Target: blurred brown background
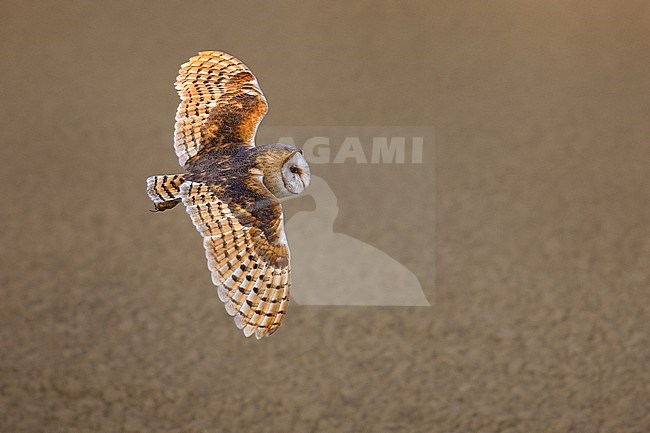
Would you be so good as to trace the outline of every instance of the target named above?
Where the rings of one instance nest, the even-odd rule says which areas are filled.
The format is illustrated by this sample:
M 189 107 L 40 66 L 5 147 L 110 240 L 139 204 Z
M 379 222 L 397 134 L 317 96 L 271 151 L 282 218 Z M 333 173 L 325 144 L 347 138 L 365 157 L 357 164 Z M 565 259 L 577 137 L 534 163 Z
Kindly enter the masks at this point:
M 650 89 L 650 14 L 647 2 L 620 1 L 276 2 L 5 2 L 0 3 L 0 132 L 3 154 L 0 176 L 5 191 L 0 211 L 1 285 L 0 424 L 2 431 L 417 432 L 644 432 L 650 430 L 648 325 L 650 241 L 649 135 Z M 172 85 L 179 65 L 199 50 L 222 49 L 243 59 L 257 76 L 272 107 L 263 125 L 430 125 L 436 128 L 435 154 L 426 149 L 423 166 L 389 167 L 347 165 L 328 178 L 341 207 L 334 229 L 379 247 L 419 277 L 432 307 L 292 307 L 279 333 L 261 342 L 244 339 L 214 295 L 198 235 L 183 210 L 154 215 L 143 188 L 147 175 L 179 172 L 172 148 L 173 117 L 178 100 Z

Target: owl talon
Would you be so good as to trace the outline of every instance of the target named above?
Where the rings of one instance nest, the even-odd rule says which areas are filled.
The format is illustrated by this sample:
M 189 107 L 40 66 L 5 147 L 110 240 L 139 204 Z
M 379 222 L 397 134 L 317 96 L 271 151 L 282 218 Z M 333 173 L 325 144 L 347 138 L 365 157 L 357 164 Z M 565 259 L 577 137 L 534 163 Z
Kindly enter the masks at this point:
M 170 209 L 174 207 L 181 202 L 181 199 L 178 199 L 174 200 L 166 201 L 162 202 L 154 203 L 154 209 L 150 209 L 150 212 L 161 212 Z

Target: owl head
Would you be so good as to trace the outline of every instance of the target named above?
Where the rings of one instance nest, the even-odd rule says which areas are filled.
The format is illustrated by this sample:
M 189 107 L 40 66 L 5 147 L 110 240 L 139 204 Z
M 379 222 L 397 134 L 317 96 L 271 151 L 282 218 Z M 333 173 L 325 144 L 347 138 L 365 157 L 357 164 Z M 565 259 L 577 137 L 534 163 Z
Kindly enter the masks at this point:
M 311 177 L 310 169 L 303 155 L 302 151 L 293 145 L 283 144 L 269 144 L 271 145 L 260 146 L 260 155 L 256 158 L 263 173 L 263 181 L 266 187 L 278 198 L 288 197 L 294 195 L 302 193 L 309 185 Z

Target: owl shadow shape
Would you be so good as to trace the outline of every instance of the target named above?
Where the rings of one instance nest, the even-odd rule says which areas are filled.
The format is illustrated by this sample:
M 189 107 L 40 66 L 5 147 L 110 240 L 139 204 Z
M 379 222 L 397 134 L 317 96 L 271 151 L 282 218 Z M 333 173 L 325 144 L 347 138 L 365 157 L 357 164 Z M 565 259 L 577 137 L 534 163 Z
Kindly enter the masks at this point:
M 341 233 L 334 233 L 333 225 L 338 213 L 337 200 L 334 193 L 325 180 L 316 176 L 312 176 L 311 183 L 305 194 L 313 196 L 317 208 L 313 211 L 301 211 L 292 216 L 286 223 L 286 231 L 291 250 L 292 286 L 291 298 L 299 304 L 308 305 L 372 305 L 395 306 L 430 306 L 415 275 L 397 261 L 382 251 L 362 241 Z

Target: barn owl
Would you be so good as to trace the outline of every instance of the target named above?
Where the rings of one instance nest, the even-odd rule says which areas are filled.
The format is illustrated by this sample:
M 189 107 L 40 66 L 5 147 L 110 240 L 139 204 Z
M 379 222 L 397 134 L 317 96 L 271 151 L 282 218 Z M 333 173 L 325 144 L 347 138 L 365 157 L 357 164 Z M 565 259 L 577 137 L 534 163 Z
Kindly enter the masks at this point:
M 223 52 L 209 51 L 200 53 L 181 66 L 175 85 L 181 100 L 176 113 L 174 147 L 184 174 L 151 176 L 147 180 L 147 193 L 154 203 L 155 211 L 164 211 L 182 203 L 203 240 L 208 266 L 219 297 L 246 337 L 254 334 L 258 339 L 275 333 L 285 316 L 289 300 L 290 280 L 290 254 L 284 229 L 283 214 L 279 199 L 302 193 L 310 182 L 310 169 L 301 151 L 293 145 L 281 144 L 254 145 L 256 129 L 267 111 L 267 102 L 254 75 L 241 61 Z

